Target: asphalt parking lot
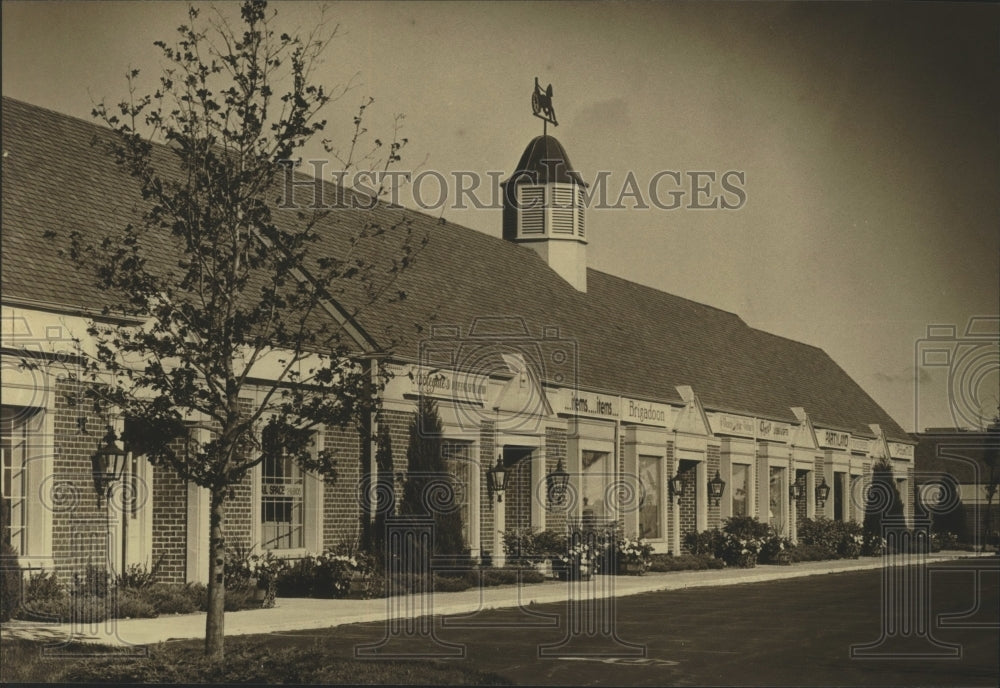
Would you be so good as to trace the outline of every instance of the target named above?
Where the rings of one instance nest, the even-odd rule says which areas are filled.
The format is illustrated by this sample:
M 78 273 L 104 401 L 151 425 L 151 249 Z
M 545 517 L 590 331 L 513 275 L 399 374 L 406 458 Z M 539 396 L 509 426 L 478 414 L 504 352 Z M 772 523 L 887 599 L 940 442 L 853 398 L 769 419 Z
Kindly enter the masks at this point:
M 921 580 L 916 566 L 891 582 L 878 570 L 842 573 L 780 581 L 649 593 L 616 599 L 612 610 L 603 602 L 578 606 L 559 603 L 400 623 L 393 634 L 385 623 L 357 624 L 316 631 L 291 631 L 286 636 L 314 636 L 320 643 L 332 642 L 343 655 L 382 658 L 422 657 L 468 663 L 478 669 L 495 672 L 523 685 L 861 685 L 1000 685 L 1000 558 L 932 563 Z

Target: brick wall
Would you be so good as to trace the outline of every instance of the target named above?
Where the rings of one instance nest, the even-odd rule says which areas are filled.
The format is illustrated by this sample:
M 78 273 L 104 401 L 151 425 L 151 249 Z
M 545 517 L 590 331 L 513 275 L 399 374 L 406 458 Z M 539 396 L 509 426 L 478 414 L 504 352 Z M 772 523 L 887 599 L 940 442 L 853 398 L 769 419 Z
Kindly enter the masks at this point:
M 696 512 L 697 508 L 697 500 L 703 498 L 698 494 L 696 474 L 697 470 L 697 462 L 680 460 L 678 464 L 677 474 L 683 482 L 684 490 L 679 500 L 681 537 L 682 547 L 685 535 L 697 530 Z
M 361 463 L 367 455 L 361 434 L 355 429 L 328 428 L 325 433 L 324 446 L 327 450 L 334 452 L 337 462 L 337 478 L 334 483 L 324 482 L 323 492 L 324 496 L 323 536 L 322 541 L 325 549 L 341 543 L 355 543 L 360 533 L 362 496 L 359 491 L 361 484 Z M 393 438 L 394 449 L 397 444 Z
M 722 497 L 716 505 L 716 500 L 708 498 L 706 493 L 706 499 L 708 499 L 707 510 L 707 527 L 711 529 L 721 527 L 721 500 L 731 498 L 727 491 L 732 489 L 732 485 L 726 485 Z M 708 480 L 712 480 L 721 467 L 721 447 L 716 445 L 709 445 L 707 448 L 706 463 L 706 474 Z
M 666 443 L 664 460 L 666 463 L 665 483 L 663 489 L 666 496 L 667 524 L 665 535 L 668 543 L 673 543 L 674 529 L 673 506 L 675 498 L 670 491 L 670 481 L 676 473 L 677 468 L 675 460 L 674 444 L 671 440 Z M 671 552 L 676 556 L 680 552 Z
M 493 553 L 494 529 L 494 511 L 488 487 L 486 471 L 492 467 L 495 455 L 494 421 L 482 420 L 480 430 L 480 455 L 479 459 L 480 483 L 481 546 L 483 552 Z
M 618 460 L 617 476 L 619 476 L 616 503 L 608 506 L 617 507 L 618 513 L 617 521 L 619 529 L 624 532 L 627 512 L 630 516 L 638 507 L 638 486 L 634 478 L 630 481 L 625 476 L 625 431 L 619 430 L 617 453 Z M 628 482 L 632 482 L 632 486 L 628 487 Z
M 164 466 L 152 468 L 151 474 L 153 479 L 152 502 L 152 563 L 158 565 L 157 580 L 161 582 L 182 583 L 186 581 L 187 533 L 187 484 L 175 472 Z M 207 538 L 207 532 L 198 536 Z
M 53 430 L 53 495 L 64 494 L 69 496 L 57 504 L 53 503 L 52 516 L 52 554 L 57 574 L 65 581 L 71 580 L 73 572 L 83 571 L 87 565 L 106 566 L 108 562 L 107 540 L 108 528 L 108 510 L 104 502 L 99 506 L 93 480 L 92 457 L 104 435 L 107 422 L 93 413 L 92 406 L 82 399 L 83 384 L 72 380 L 60 380 L 55 383 Z
M 409 445 L 409 431 L 415 417 L 415 413 L 386 410 L 381 413 L 379 424 L 388 428 L 392 448 L 393 462 L 393 477 L 397 511 L 402 497 L 402 483 L 395 480 L 395 475 L 404 474 L 408 468 L 407 461 L 407 449 Z
M 568 470 L 567 445 L 567 432 L 565 428 L 548 427 L 545 432 L 546 476 L 556 470 L 559 460 L 563 460 L 563 469 Z M 564 505 L 546 503 L 546 530 L 558 532 L 564 532 L 567 524 L 567 514 L 566 509 L 569 504 L 568 498 Z
M 806 495 L 807 485 L 806 481 L 807 471 L 800 470 L 796 470 L 794 474 L 795 476 L 795 483 L 799 485 L 802 494 L 801 498 L 795 501 L 795 506 L 796 520 L 797 524 L 801 524 L 804 519 L 807 518 L 807 504 L 808 496 Z
M 532 493 L 531 470 L 531 460 L 529 456 L 508 467 L 507 488 L 504 498 L 505 502 L 505 511 L 506 529 L 531 530 L 531 503 Z

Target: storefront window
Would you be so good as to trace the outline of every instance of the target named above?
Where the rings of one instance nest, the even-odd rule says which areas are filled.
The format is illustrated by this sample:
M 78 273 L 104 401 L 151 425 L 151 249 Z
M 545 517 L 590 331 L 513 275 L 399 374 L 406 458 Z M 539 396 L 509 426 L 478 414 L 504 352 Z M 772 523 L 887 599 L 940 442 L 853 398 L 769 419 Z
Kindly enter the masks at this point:
M 748 480 L 749 466 L 742 464 L 732 464 L 731 482 L 732 508 L 732 516 L 737 517 L 748 516 Z
M 471 539 L 470 526 L 472 521 L 471 484 L 472 465 L 471 454 L 472 442 L 445 440 L 442 446 L 442 452 L 447 464 L 448 470 L 453 478 L 454 497 L 456 505 L 461 516 L 463 540 L 468 548 Z
M 845 505 L 845 489 L 846 473 L 838 471 L 834 473 L 833 497 L 834 501 L 834 520 L 841 521 L 846 520 Z
M 662 503 L 660 499 L 661 479 L 660 481 L 662 457 L 642 455 L 639 458 L 639 472 L 642 500 L 639 507 L 639 537 L 647 539 L 659 539 L 663 538 L 662 527 Z
M 266 427 L 263 438 L 264 458 L 262 463 L 261 502 L 262 545 L 264 549 L 274 550 L 303 548 L 305 544 L 304 537 L 304 476 L 298 464 L 275 446 Z
M 19 554 L 25 554 L 27 550 L 28 526 L 28 506 L 27 497 L 30 493 L 28 482 L 30 453 L 30 439 L 29 430 L 34 413 L 30 410 L 20 407 L 3 406 L 2 411 L 2 419 L 0 430 L 2 449 L 2 480 L 4 519 L 3 539 Z
M 786 469 L 779 467 L 771 467 L 770 471 L 769 510 L 769 523 L 779 532 L 784 532 L 784 527 L 786 522 L 785 505 L 784 473 Z
M 615 477 L 611 471 L 610 454 L 606 452 L 583 450 L 582 455 L 582 513 L 584 525 L 598 525 L 610 519 L 610 511 L 606 502 L 607 489 Z

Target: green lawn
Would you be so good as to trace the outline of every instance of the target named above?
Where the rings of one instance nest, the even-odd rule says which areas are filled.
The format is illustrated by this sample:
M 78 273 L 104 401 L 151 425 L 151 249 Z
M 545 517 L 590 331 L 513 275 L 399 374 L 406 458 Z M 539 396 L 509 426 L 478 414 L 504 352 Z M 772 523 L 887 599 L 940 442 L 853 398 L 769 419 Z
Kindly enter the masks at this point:
M 116 656 L 114 649 L 88 645 L 77 645 L 58 649 L 61 656 L 50 656 L 43 651 L 44 642 L 11 639 L 0 640 L 0 682 L 7 684 L 43 682 L 162 683 L 240 683 L 275 684 L 292 683 L 337 684 L 486 685 L 510 685 L 509 681 L 496 674 L 471 670 L 460 664 L 436 661 L 354 660 L 334 655 L 329 646 L 313 638 L 260 635 L 226 638 L 226 660 L 220 666 L 207 661 L 202 654 L 203 641 L 170 642 L 149 647 L 148 657 Z M 85 658 L 66 657 L 69 652 L 92 655 Z

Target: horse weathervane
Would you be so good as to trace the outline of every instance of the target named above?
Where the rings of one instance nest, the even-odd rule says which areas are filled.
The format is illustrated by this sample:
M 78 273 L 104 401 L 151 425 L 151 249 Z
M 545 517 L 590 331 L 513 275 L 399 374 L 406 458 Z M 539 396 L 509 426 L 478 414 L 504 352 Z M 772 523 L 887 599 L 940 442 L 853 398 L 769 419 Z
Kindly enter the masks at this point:
M 553 91 L 551 83 L 544 91 L 540 85 L 537 77 L 535 77 L 535 83 L 531 101 L 534 116 L 543 119 L 543 133 L 547 135 L 547 125 L 550 121 L 554 126 L 558 126 L 552 102 Z

